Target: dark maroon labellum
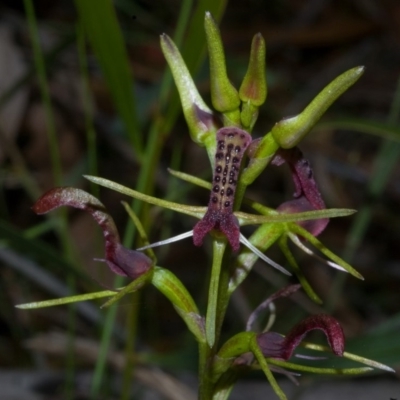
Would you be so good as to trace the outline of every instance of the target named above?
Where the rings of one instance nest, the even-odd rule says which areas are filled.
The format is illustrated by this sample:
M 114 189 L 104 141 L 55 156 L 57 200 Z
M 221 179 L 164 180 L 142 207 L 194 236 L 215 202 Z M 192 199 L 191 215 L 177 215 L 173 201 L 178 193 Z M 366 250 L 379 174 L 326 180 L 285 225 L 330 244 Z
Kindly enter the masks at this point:
M 238 177 L 243 156 L 247 148 L 251 142 L 251 137 L 247 132 L 235 127 L 228 127 L 220 129 L 217 133 L 217 145 L 215 157 L 215 168 L 213 176 L 213 182 L 207 211 L 203 218 L 195 226 L 193 232 L 193 241 L 196 246 L 202 245 L 205 235 L 213 229 L 219 230 L 225 234 L 234 251 L 238 251 L 240 240 L 240 233 L 238 221 L 233 214 L 233 207 Z

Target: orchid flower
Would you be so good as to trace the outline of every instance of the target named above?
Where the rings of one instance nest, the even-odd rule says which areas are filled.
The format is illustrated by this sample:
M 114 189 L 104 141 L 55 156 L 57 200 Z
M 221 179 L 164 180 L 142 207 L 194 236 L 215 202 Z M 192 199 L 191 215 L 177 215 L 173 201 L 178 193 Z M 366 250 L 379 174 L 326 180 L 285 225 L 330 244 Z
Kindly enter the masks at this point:
M 171 302 L 199 344 L 199 400 L 226 399 L 233 385 L 238 368 L 261 368 L 280 399 L 287 399 L 272 374 L 272 370 L 294 377 L 287 369 L 336 374 L 359 374 L 370 370 L 371 366 L 389 371 L 390 367 L 344 352 L 344 333 L 338 321 L 327 315 L 313 315 L 298 323 L 284 336 L 277 332 L 271 332 L 272 318 L 264 332 L 253 332 L 253 323 L 266 308 L 271 308 L 276 299 L 290 295 L 302 287 L 314 301 L 321 302 L 303 275 L 288 246 L 288 239 L 308 254 L 317 257 L 305 243 L 310 243 L 329 259 L 325 262 L 331 267 L 346 271 L 359 279 L 363 277 L 343 260 L 331 252 L 316 238 L 326 227 L 330 218 L 351 215 L 355 210 L 339 209 L 327 209 L 320 193 L 311 167 L 298 148 L 299 142 L 306 136 L 332 103 L 360 78 L 364 67 L 357 67 L 346 71 L 326 86 L 303 111 L 292 117 L 282 119 L 260 138 L 253 141 L 251 134 L 257 119 L 259 107 L 265 102 L 267 95 L 265 71 L 265 43 L 260 33 L 255 35 L 252 42 L 248 69 L 238 91 L 228 77 L 221 37 L 217 26 L 210 13 L 206 13 L 204 22 L 209 53 L 211 101 L 214 111 L 201 98 L 181 54 L 171 39 L 165 34 L 161 35 L 161 47 L 176 84 L 191 137 L 197 145 L 205 147 L 213 175 L 211 183 L 181 172 L 169 171 L 174 175 L 193 184 L 199 185 L 210 191 L 208 206 L 186 205 L 147 195 L 101 177 L 85 176 L 89 181 L 142 201 L 187 215 L 197 220 L 191 231 L 132 250 L 122 245 L 114 222 L 99 200 L 79 188 L 55 188 L 44 194 L 32 207 L 36 213 L 43 214 L 62 206 L 70 206 L 88 212 L 102 229 L 105 242 L 105 262 L 113 273 L 129 278 L 132 282 L 119 290 L 47 301 L 18 306 L 22 308 L 34 308 L 102 297 L 112 297 L 104 306 L 109 306 L 131 291 L 137 290 L 150 283 Z M 224 316 L 231 295 L 250 272 L 258 257 L 288 276 L 292 274 L 263 253 L 275 242 L 279 244 L 300 283 L 283 288 L 264 301 L 249 317 L 246 329 L 219 345 Z M 160 267 L 151 248 L 192 237 L 194 246 L 201 246 L 208 235 L 212 243 L 212 263 L 206 315 L 202 316 L 193 298 L 180 280 L 168 269 Z M 294 199 L 284 202 L 275 210 L 246 198 L 246 190 L 270 163 L 277 165 L 287 164 L 291 171 L 295 189 Z M 307 333 L 316 329 L 321 330 L 327 338 L 331 351 L 337 356 L 351 358 L 366 364 L 368 368 L 332 369 L 315 368 L 289 363 L 291 358 Z M 126 206 L 127 211 L 133 220 L 142 237 L 148 238 L 135 214 Z M 259 225 L 248 239 L 241 232 L 241 226 Z M 241 212 L 242 203 L 250 206 L 255 213 Z M 142 254 L 146 249 L 151 257 Z

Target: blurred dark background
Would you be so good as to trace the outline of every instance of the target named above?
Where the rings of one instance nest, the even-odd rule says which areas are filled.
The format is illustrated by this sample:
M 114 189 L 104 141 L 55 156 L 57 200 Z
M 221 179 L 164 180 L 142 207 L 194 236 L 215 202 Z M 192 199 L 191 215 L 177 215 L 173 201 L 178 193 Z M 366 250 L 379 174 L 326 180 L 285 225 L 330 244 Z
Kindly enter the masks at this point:
M 359 0 L 239 1 L 229 1 L 220 25 L 230 78 L 238 88 L 246 70 L 251 40 L 255 33 L 261 32 L 267 43 L 268 98 L 260 113 L 254 132 L 255 138 L 264 135 L 281 118 L 299 113 L 326 84 L 346 70 L 359 65 L 367 67 L 362 78 L 331 107 L 318 125 L 299 146 L 311 162 L 327 207 L 360 209 L 356 216 L 332 220 L 320 238 L 323 243 L 348 261 L 365 277 L 365 281 L 358 281 L 296 252 L 302 269 L 325 305 L 317 306 L 303 296 L 278 302 L 275 330 L 286 333 L 293 323 L 308 314 L 323 311 L 332 313 L 343 325 L 351 350 L 398 368 L 400 364 L 400 264 L 399 257 L 400 223 L 400 169 L 397 161 L 400 153 L 399 99 L 400 47 L 400 3 L 395 0 Z M 16 310 L 15 304 L 65 296 L 68 290 L 67 270 L 70 265 L 56 236 L 30 208 L 36 197 L 55 185 L 47 134 L 46 115 L 34 65 L 31 40 L 23 1 L 0 2 L 0 241 L 0 375 L 12 394 L 0 399 L 64 399 L 64 375 L 68 361 L 66 340 L 71 312 L 66 306 L 32 311 Z M 81 176 L 88 171 L 84 82 L 77 50 L 77 15 L 73 1 L 33 1 L 37 18 L 41 48 L 46 56 L 46 69 L 64 184 L 90 189 Z M 145 386 L 160 385 L 151 365 L 158 365 L 189 380 L 196 368 L 196 347 L 173 308 L 151 287 L 136 297 L 121 302 L 113 338 L 114 357 L 109 362 L 110 371 L 121 371 L 120 350 L 124 348 L 124 327 L 127 311 L 133 306 L 139 310 L 137 337 L 139 382 Z M 161 80 L 166 67 L 159 45 L 159 33 L 173 35 L 181 2 L 177 0 L 143 1 L 118 0 L 114 2 L 128 52 L 140 127 L 144 135 L 160 112 L 158 101 Z M 130 187 L 135 187 L 139 167 L 95 56 L 87 45 L 87 81 L 90 91 L 99 175 Z M 172 165 L 185 172 L 210 180 L 211 174 L 205 152 L 191 142 L 184 119 L 180 115 L 163 146 L 156 174 L 154 194 L 187 204 L 204 205 L 208 200 L 208 192 L 180 181 L 169 182 L 167 168 Z M 112 286 L 112 281 L 92 259 L 103 255 L 102 239 L 97 226 L 86 213 L 68 211 L 68 228 L 76 261 L 76 292 L 101 290 L 96 281 Z M 194 248 L 188 239 L 157 251 L 159 264 L 172 270 L 187 286 L 204 311 L 206 299 L 209 262 L 207 250 Z M 228 312 L 225 330 L 227 337 L 243 329 L 249 311 L 287 281 L 260 263 L 241 286 Z M 75 371 L 93 371 L 104 318 L 98 307 L 101 303 L 85 304 L 75 308 L 74 330 L 78 343 Z M 249 196 L 273 208 L 292 197 L 293 189 L 289 173 L 284 167 L 269 166 L 250 189 Z M 190 230 L 194 222 L 191 218 L 150 209 L 149 241 Z M 128 217 L 119 202 L 125 197 L 109 190 L 100 190 L 99 195 L 123 233 Z M 204 98 L 210 105 L 207 59 L 194 78 Z M 72 398 L 88 398 L 89 375 L 77 373 Z M 267 254 L 278 262 L 285 263 L 279 249 L 274 247 Z M 103 398 L 118 398 L 118 383 L 114 382 L 110 394 Z M 391 380 L 399 389 L 392 397 L 400 399 L 400 382 Z M 149 398 L 144 389 L 136 393 L 137 398 Z M 309 376 L 305 381 L 307 388 L 314 383 Z M 12 378 L 28 385 L 10 384 Z

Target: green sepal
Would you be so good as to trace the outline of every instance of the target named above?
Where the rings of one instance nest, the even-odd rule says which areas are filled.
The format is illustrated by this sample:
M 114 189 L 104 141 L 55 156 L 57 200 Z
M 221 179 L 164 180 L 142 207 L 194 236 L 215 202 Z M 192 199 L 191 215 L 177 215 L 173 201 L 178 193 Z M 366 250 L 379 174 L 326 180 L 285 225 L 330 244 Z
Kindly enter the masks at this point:
M 313 235 L 303 228 L 296 224 L 291 224 L 290 229 L 291 234 L 295 234 L 302 237 L 307 240 L 323 254 L 329 259 L 341 267 L 346 271 L 357 279 L 364 280 L 363 276 L 349 264 L 326 247 Z
M 204 102 L 198 91 L 187 67 L 178 49 L 172 40 L 168 35 L 164 34 L 160 37 L 161 48 L 172 72 L 173 77 L 179 93 L 184 115 L 190 130 L 191 137 L 193 141 L 200 145 L 205 146 L 213 139 L 218 128 L 215 124 L 212 110 Z
M 235 119 L 239 118 L 234 125 L 240 124 L 240 112 L 239 114 L 240 99 L 237 91 L 231 83 L 227 75 L 224 52 L 219 29 L 211 14 L 208 11 L 205 16 L 205 20 L 204 22 L 210 62 L 210 74 L 211 96 L 213 107 L 218 111 L 224 113 L 235 111 L 238 113 L 229 115 L 229 119 L 235 120 Z
M 323 303 L 319 296 L 315 292 L 309 283 L 307 279 L 303 273 L 291 251 L 287 243 L 287 236 L 283 234 L 280 238 L 279 243 L 280 248 L 293 270 L 301 285 L 304 290 L 308 296 L 313 301 L 318 304 L 322 304 Z
M 235 359 L 239 356 L 250 351 L 251 351 L 251 343 L 256 334 L 255 332 L 240 332 L 227 340 L 218 352 L 213 361 L 213 380 L 217 381 L 223 373 L 225 373 L 232 365 Z
M 304 110 L 303 112 L 293 117 L 286 118 L 275 124 L 271 132 L 280 147 L 287 149 L 296 146 L 312 128 L 334 101 L 360 78 L 364 71 L 364 67 L 357 67 L 347 71 L 336 78 L 321 91 Z
M 243 103 L 249 103 L 254 106 L 259 107 L 265 102 L 267 95 L 267 85 L 265 72 L 266 66 L 265 60 L 266 54 L 266 49 L 265 42 L 261 34 L 259 33 L 253 37 L 251 48 L 250 58 L 248 68 L 240 88 L 239 91 L 239 97 Z
M 175 211 L 201 219 L 205 215 L 206 207 L 189 206 L 178 203 L 172 202 L 151 196 L 142 193 L 124 186 L 113 181 L 104 178 L 88 175 L 84 175 L 84 178 L 90 181 L 99 185 L 110 189 L 123 194 L 143 201 L 147 203 Z
M 140 289 L 145 285 L 150 282 L 153 272 L 153 267 L 146 272 L 120 290 L 105 303 L 101 306 L 101 308 L 105 308 L 110 306 L 114 304 L 123 297 L 129 293 L 134 292 Z
M 169 299 L 178 313 L 184 321 L 189 329 L 200 343 L 205 343 L 206 341 L 204 326 L 204 320 L 200 315 L 197 306 L 192 297 L 183 284 L 171 271 L 160 267 L 155 267 L 151 282 L 155 287 Z

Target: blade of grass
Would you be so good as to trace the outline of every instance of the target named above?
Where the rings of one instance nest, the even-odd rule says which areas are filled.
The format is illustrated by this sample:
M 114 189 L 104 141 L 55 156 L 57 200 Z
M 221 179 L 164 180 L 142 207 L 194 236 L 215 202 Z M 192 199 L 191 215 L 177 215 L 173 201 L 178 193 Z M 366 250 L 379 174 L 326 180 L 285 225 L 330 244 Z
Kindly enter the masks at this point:
M 24 0 L 24 6 L 32 43 L 35 67 L 38 77 L 40 90 L 45 113 L 47 136 L 49 144 L 52 169 L 55 184 L 59 186 L 62 181 L 61 159 L 58 147 L 55 121 L 47 79 L 44 58 L 40 45 L 39 38 L 39 33 L 34 8 L 32 0 Z M 66 370 L 66 377 L 64 389 L 66 399 L 74 398 L 74 387 L 73 383 L 75 367 L 74 352 L 68 351 Z M 61 223 L 57 232 L 59 237 L 64 251 L 65 257 L 69 260 L 73 260 L 71 244 L 67 234 L 66 214 L 64 210 L 59 213 Z M 69 349 L 73 344 L 75 331 L 76 307 L 71 304 L 68 308 L 68 320 L 67 325 L 69 341 Z M 73 293 L 75 289 L 75 280 L 72 274 L 67 274 L 67 280 L 69 288 Z
M 75 4 L 80 19 L 103 73 L 115 105 L 118 112 L 125 125 L 127 133 L 135 154 L 140 160 L 142 156 L 143 148 L 142 136 L 139 130 L 139 125 L 137 120 L 135 100 L 133 92 L 133 84 L 129 61 L 114 7 L 111 0 L 76 0 Z

